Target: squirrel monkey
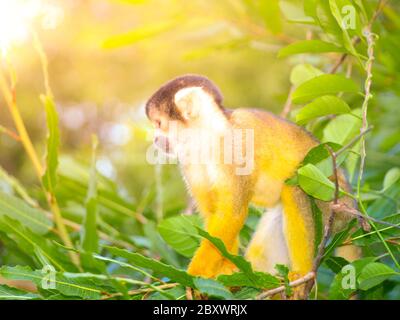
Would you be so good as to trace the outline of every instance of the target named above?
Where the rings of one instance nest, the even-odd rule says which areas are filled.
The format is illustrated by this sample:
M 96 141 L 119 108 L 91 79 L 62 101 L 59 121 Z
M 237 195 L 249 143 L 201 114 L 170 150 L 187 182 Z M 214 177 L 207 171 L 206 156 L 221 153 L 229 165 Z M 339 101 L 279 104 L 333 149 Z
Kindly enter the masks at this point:
M 302 128 L 286 120 L 267 112 L 253 109 L 238 109 L 230 110 L 223 107 L 221 92 L 208 78 L 196 75 L 185 75 L 172 80 L 161 87 L 146 103 L 146 114 L 155 127 L 154 144 L 167 153 L 178 157 L 183 175 L 189 190 L 205 220 L 205 227 L 211 235 L 221 239 L 229 251 L 236 254 L 239 246 L 238 235 L 246 219 L 250 203 L 267 208 L 246 251 L 246 256 L 255 270 L 273 273 L 275 264 L 285 264 L 290 267 L 292 280 L 312 270 L 315 247 L 314 240 L 314 221 L 309 198 L 299 187 L 286 185 L 284 181 L 292 176 L 309 150 L 319 144 L 316 140 Z M 209 241 L 203 240 L 188 268 L 189 274 L 207 277 L 213 277 L 234 272 L 236 267 L 224 258 Z M 199 151 L 203 141 L 208 141 L 208 145 L 224 144 L 223 150 L 208 154 L 207 161 L 183 161 L 179 156 L 189 151 Z M 334 231 L 344 227 L 351 218 L 344 213 L 336 214 Z M 329 215 L 329 203 L 317 201 L 326 223 Z M 254 162 L 243 167 L 243 161 L 232 160 L 252 159 Z M 346 180 L 340 172 L 340 185 L 345 188 Z M 352 206 L 350 199 L 341 198 L 340 201 L 346 201 Z M 185 130 L 192 133 L 183 138 Z M 237 157 L 232 156 L 238 148 L 240 152 L 236 152 Z M 225 139 L 234 137 L 238 139 Z

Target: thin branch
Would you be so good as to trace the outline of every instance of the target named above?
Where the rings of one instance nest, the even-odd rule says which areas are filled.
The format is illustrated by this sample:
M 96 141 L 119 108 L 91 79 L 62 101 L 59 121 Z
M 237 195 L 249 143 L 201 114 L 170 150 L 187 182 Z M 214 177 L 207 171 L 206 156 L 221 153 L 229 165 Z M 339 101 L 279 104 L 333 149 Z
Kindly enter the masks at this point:
M 20 136 L 11 130 L 5 127 L 0 125 L 0 133 L 2 133 L 8 136 L 18 142 L 22 141 L 21 140 Z
M 286 118 L 290 112 L 292 107 L 292 95 L 295 90 L 295 86 L 293 84 L 290 88 L 288 96 L 286 101 L 282 112 L 281 115 L 284 118 Z
M 372 221 L 383 225 L 390 226 L 390 227 L 400 229 L 400 226 L 397 224 L 395 224 L 378 219 L 374 218 L 370 216 L 367 216 L 362 213 L 354 208 L 351 208 L 346 205 L 342 203 L 334 205 L 332 205 L 332 209 L 336 212 L 345 212 L 355 216 L 363 219 Z M 364 229 L 364 230 L 370 232 L 370 228 L 369 230 Z
M 289 283 L 288 285 L 293 288 L 304 284 L 307 283 L 311 282 L 311 280 L 315 279 L 316 274 L 314 273 L 316 272 L 311 272 L 296 280 Z M 257 300 L 261 300 L 274 295 L 285 291 L 286 287 L 287 286 L 282 286 L 266 291 L 262 293 L 256 297 Z
M 189 287 L 187 287 L 185 291 L 185 295 L 187 300 L 193 300 L 193 289 Z
M 362 106 L 362 127 L 360 131 L 363 132 L 367 130 L 368 124 L 367 115 L 369 102 L 372 97 L 371 91 L 372 81 L 372 68 L 374 59 L 374 35 L 368 27 L 364 30 L 368 45 L 368 60 L 366 64 L 366 70 L 367 76 L 365 82 L 365 95 Z M 361 154 L 360 166 L 357 184 L 357 196 L 360 197 L 361 182 L 363 175 L 363 171 L 365 166 L 366 150 L 365 141 L 365 137 L 361 135 L 361 145 L 360 156 Z
M 343 153 L 345 151 L 350 148 L 355 144 L 356 144 L 361 137 L 365 135 L 372 130 L 373 126 L 371 126 L 365 130 L 361 130 L 360 134 L 355 137 L 344 146 L 335 153 L 337 157 Z
M 132 290 L 128 291 L 128 295 L 135 295 L 143 293 L 147 294 L 156 291 L 161 291 L 164 289 L 169 289 L 177 286 L 179 284 L 177 283 L 174 283 L 170 284 L 165 284 L 158 286 L 153 286 L 149 288 Z M 111 294 L 103 296 L 102 299 L 103 300 L 104 300 L 121 296 L 124 294 L 120 293 L 114 293 L 116 294 Z
M 379 232 L 383 232 L 399 226 L 400 226 L 400 222 L 399 224 L 396 224 L 393 226 L 386 227 L 381 229 L 372 231 L 355 237 L 348 240 L 344 242 L 344 244 L 348 243 L 347 244 L 359 239 L 361 239 L 368 236 L 375 234 Z
M 368 113 L 368 106 L 369 102 L 372 97 L 371 91 L 372 81 L 373 76 L 372 71 L 373 63 L 375 58 L 374 53 L 375 39 L 376 35 L 372 33 L 371 29 L 372 27 L 372 21 L 363 31 L 365 37 L 367 41 L 367 53 L 368 59 L 365 68 L 367 75 L 365 82 L 364 89 L 364 98 L 362 106 L 362 125 L 361 132 L 366 130 L 368 125 L 367 115 Z M 366 144 L 365 137 L 363 136 L 361 137 L 360 160 L 360 165 L 357 182 L 357 195 L 359 206 L 365 216 L 369 216 L 367 211 L 364 207 L 363 203 L 360 196 L 361 194 L 361 184 L 363 176 L 365 166 L 366 156 Z M 378 230 L 374 223 L 371 220 L 371 225 L 377 232 L 379 238 L 394 262 L 398 269 L 400 269 L 400 265 L 389 246 L 387 244 L 381 233 Z M 379 10 L 384 7 L 381 5 L 386 3 L 386 1 L 380 1 L 378 7 Z M 375 20 L 377 15 L 374 15 Z

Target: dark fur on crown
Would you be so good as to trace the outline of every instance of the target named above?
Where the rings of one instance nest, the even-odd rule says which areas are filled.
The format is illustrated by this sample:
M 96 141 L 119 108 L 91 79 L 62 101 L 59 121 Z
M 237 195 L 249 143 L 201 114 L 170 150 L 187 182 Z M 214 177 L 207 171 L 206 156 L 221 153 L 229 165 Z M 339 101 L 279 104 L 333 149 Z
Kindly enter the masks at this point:
M 179 90 L 190 87 L 201 87 L 204 91 L 208 93 L 213 97 L 216 104 L 222 108 L 222 102 L 223 98 L 221 93 L 216 85 L 212 81 L 205 77 L 200 75 L 188 74 L 189 75 L 184 75 L 171 80 L 165 84 L 151 96 L 146 105 L 146 113 L 149 118 L 150 109 L 156 109 L 159 111 L 168 115 L 170 119 L 184 121 L 182 116 L 176 106 L 174 100 L 175 95 Z

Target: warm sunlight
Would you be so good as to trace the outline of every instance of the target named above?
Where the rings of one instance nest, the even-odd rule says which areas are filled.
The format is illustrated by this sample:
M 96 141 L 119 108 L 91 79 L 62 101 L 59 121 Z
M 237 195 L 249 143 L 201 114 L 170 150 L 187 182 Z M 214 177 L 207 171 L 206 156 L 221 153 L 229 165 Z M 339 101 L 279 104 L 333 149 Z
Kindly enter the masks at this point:
M 43 28 L 53 28 L 62 17 L 62 13 L 61 9 L 52 4 L 47 3 L 42 0 L 0 0 L 0 49 L 4 55 L 10 46 L 15 43 L 17 44 L 23 42 L 28 36 L 31 28 L 36 19 L 40 19 L 40 22 Z

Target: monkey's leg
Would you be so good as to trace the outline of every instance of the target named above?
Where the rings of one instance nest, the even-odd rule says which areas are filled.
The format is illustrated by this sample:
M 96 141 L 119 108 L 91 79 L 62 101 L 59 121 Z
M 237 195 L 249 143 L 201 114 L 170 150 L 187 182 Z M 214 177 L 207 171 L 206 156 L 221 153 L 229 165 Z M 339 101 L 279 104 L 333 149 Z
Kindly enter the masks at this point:
M 207 220 L 206 225 L 207 231 L 213 236 L 222 240 L 229 251 L 233 250 L 237 240 L 240 231 L 246 219 L 249 200 L 248 192 L 242 190 L 249 190 L 244 182 L 235 181 L 237 177 L 228 177 L 225 179 L 219 179 L 220 183 L 215 186 L 217 196 L 215 206 L 215 212 L 211 214 Z M 220 273 L 225 259 L 220 253 L 209 241 L 204 239 L 192 260 L 187 271 L 193 275 L 200 275 L 206 277 L 214 277 Z
M 224 259 L 224 261 L 223 261 L 219 271 L 218 270 L 218 274 L 231 274 L 238 270 L 237 269 L 236 265 L 231 262 L 230 260 Z M 237 255 L 239 251 L 239 238 L 237 238 L 231 250 L 230 251 L 231 254 L 233 254 Z
M 285 185 L 282 190 L 281 199 L 283 207 L 284 219 L 283 231 L 285 236 L 286 241 L 291 264 L 290 280 L 294 280 L 303 276 L 312 270 L 314 254 L 314 225 L 311 206 L 308 198 L 304 192 L 299 188 Z M 305 299 L 304 293 L 305 285 L 294 288 L 294 299 Z
M 251 263 L 254 270 L 266 272 L 273 274 L 277 272 L 275 268 L 276 264 L 290 265 L 289 257 L 285 238 L 283 232 L 283 208 L 281 204 L 279 204 L 272 208 L 268 208 L 262 216 L 247 248 L 245 256 L 247 260 Z

